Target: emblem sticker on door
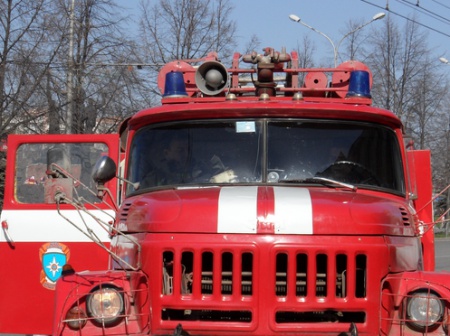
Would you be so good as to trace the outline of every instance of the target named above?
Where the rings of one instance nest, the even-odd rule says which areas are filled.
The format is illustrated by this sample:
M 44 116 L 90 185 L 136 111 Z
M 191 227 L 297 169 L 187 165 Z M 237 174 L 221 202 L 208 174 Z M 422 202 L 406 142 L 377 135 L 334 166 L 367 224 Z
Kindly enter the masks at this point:
M 63 267 L 68 261 L 70 256 L 70 252 L 69 248 L 65 245 L 60 243 L 53 242 L 49 243 L 43 244 L 39 250 L 39 255 L 41 262 L 42 268 L 40 277 L 40 281 L 43 287 L 51 290 L 55 289 L 56 282 L 62 273 Z

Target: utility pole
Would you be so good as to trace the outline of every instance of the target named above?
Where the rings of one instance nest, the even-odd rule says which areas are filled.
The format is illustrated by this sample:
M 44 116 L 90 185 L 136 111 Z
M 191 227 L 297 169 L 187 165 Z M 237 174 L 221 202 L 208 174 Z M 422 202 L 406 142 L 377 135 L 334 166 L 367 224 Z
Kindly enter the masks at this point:
M 67 85 L 67 107 L 66 134 L 72 134 L 73 116 L 73 85 L 74 63 L 73 55 L 74 43 L 74 23 L 75 15 L 74 17 L 75 4 L 75 0 L 71 0 L 69 19 L 69 41 L 68 62 Z
M 449 171 L 450 161 L 449 157 L 450 149 L 450 121 L 449 119 L 449 123 L 447 131 L 446 130 L 447 143 L 446 154 L 447 152 L 446 159 L 446 173 L 447 175 L 445 180 L 446 180 L 447 187 L 449 186 L 450 182 L 449 175 L 448 177 Z M 450 214 L 448 213 L 447 213 L 444 219 L 445 235 L 446 238 L 448 235 L 450 224 L 449 219 L 450 221 Z M 445 211 L 449 211 L 450 207 L 450 188 L 448 188 L 447 193 L 446 206 Z

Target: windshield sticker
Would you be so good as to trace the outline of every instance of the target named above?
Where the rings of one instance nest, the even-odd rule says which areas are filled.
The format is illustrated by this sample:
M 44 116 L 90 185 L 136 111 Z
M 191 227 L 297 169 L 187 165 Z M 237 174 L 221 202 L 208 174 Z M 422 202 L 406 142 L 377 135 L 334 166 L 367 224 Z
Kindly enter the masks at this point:
M 236 122 L 236 132 L 239 133 L 254 133 L 256 128 L 255 127 L 255 122 L 251 121 L 239 121 L 241 122 Z

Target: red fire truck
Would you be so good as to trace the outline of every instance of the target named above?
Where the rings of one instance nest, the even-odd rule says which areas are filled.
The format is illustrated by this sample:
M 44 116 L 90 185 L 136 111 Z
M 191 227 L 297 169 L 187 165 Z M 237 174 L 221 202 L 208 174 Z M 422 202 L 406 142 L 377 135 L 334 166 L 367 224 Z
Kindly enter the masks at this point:
M 0 333 L 30 333 L 68 335 L 449 335 L 450 273 L 434 272 L 434 246 L 430 152 L 415 149 L 405 136 L 401 122 L 392 112 L 371 106 L 371 71 L 358 61 L 348 61 L 335 68 L 300 69 L 297 54 L 266 48 L 263 53 L 234 54 L 231 67 L 225 67 L 214 52 L 201 60 L 171 62 L 162 68 L 157 82 L 163 94 L 161 106 L 141 111 L 122 123 L 118 135 L 34 137 L 12 136 L 8 141 L 8 161 L 4 208 L 2 217 Z M 35 158 L 46 156 L 45 162 L 33 162 Z

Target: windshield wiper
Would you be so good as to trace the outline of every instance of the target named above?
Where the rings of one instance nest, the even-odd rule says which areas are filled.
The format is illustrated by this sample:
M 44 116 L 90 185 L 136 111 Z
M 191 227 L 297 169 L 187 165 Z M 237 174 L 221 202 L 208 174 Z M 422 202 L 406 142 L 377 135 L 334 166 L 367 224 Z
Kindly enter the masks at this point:
M 315 176 L 310 178 L 295 180 L 281 180 L 277 182 L 282 183 L 319 183 L 327 186 L 347 188 L 356 191 L 357 187 L 351 184 L 346 183 L 327 178 L 323 177 Z

